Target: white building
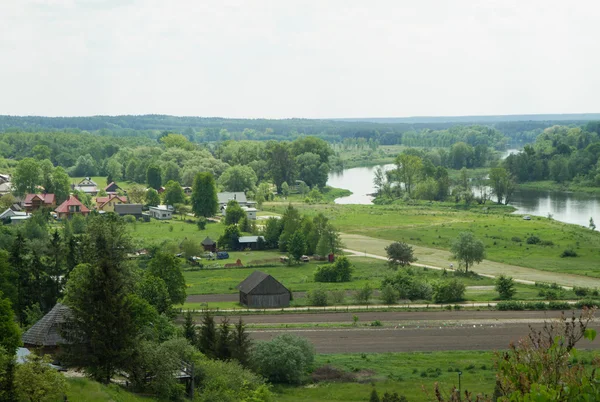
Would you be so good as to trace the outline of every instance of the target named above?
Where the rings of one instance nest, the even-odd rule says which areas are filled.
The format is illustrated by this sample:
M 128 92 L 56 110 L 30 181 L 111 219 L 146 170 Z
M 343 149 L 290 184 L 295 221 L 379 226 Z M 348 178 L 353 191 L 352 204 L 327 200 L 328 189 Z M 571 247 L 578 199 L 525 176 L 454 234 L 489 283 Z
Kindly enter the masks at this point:
M 169 220 L 172 218 L 173 208 L 172 206 L 162 205 L 161 205 L 154 207 L 150 207 L 149 210 L 150 216 L 156 219 L 161 220 Z

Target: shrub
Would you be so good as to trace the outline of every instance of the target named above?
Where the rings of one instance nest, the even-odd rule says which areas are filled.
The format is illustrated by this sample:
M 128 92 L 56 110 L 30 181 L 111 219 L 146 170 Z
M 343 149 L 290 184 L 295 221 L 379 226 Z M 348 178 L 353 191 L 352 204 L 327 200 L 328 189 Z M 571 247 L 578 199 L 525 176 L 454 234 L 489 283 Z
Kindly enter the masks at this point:
M 123 217 L 123 218 L 126 223 L 135 223 L 136 221 L 136 220 L 135 216 L 131 215 L 127 215 Z
M 519 237 L 515 236 L 510 239 L 514 242 L 516 242 L 521 243 L 522 241 L 523 240 Z
M 539 293 L 538 292 L 539 296 L 543 297 L 547 300 L 555 300 L 560 299 L 563 295 L 563 294 L 562 290 L 548 289 L 542 289 Z
M 578 256 L 576 252 L 572 249 L 565 249 L 562 253 L 560 257 L 562 258 L 569 257 L 576 257 Z
M 565 302 L 551 301 L 548 304 L 548 309 L 551 310 L 568 310 L 572 309 L 572 307 L 569 303 Z
M 394 275 L 383 280 L 381 288 L 384 289 L 389 283 L 398 293 L 398 297 L 401 299 L 416 300 L 430 300 L 432 296 L 433 292 L 431 285 L 424 281 L 417 279 L 411 271 L 407 270 L 405 271 L 399 271 Z
M 373 291 L 369 284 L 367 282 L 364 287 L 359 290 L 355 293 L 355 299 L 357 303 L 362 304 L 367 304 L 369 301 L 372 295 Z
M 585 307 L 588 308 L 600 308 L 600 300 L 588 299 L 584 299 L 586 300 L 581 300 L 574 304 L 575 308 L 581 309 Z
M 328 296 L 331 303 L 332 304 L 341 304 L 344 302 L 345 296 L 345 291 L 343 290 L 333 290 L 335 291 L 330 291 Z
M 386 304 L 391 305 L 389 304 L 394 304 L 397 302 L 399 295 L 392 285 L 388 283 L 381 290 L 381 300 Z
M 555 244 L 552 241 L 544 240 L 540 242 L 540 245 L 545 246 L 552 246 Z
M 573 286 L 573 290 L 576 295 L 580 297 L 584 297 L 588 296 L 591 292 L 590 288 L 580 287 L 575 286 L 574 288 Z
M 433 290 L 433 298 L 434 302 L 439 303 L 443 303 L 454 302 L 463 300 L 464 293 L 466 288 L 464 284 L 456 279 L 454 279 L 447 281 L 442 281 L 435 284 Z
M 540 243 L 541 241 L 541 240 L 538 236 L 532 235 L 526 239 L 526 243 L 529 244 L 536 245 Z
M 256 370 L 270 381 L 276 383 L 281 383 L 296 384 L 301 382 L 302 378 L 311 367 L 313 363 L 315 354 L 313 345 L 305 339 L 291 334 L 282 334 L 270 341 L 258 342 L 253 351 L 252 360 L 255 364 Z
M 525 310 L 525 308 L 524 303 L 516 301 L 501 301 L 503 302 L 499 302 L 496 306 L 497 310 L 502 311 L 518 311 Z
M 352 277 L 352 265 L 347 257 L 342 256 L 338 257 L 334 264 L 330 264 L 319 266 L 314 274 L 314 278 L 315 282 L 347 282 L 351 281 Z
M 199 230 L 205 230 L 208 220 L 204 217 L 199 217 L 197 221 L 197 226 Z
M 202 359 L 197 364 L 196 369 L 199 386 L 198 399 L 194 399 L 202 402 L 223 401 L 273 401 L 273 396 L 269 387 L 261 376 L 243 368 L 239 363 L 232 361 L 224 361 L 208 359 Z
M 377 326 L 383 326 L 383 325 L 380 320 L 376 320 L 372 322 L 371 321 L 370 326 L 374 327 Z
M 315 289 L 309 293 L 308 298 L 311 305 L 318 306 L 327 306 L 328 302 L 327 298 L 327 294 L 324 290 L 320 289 Z
M 495 282 L 495 290 L 498 292 L 501 299 L 507 300 L 512 298 L 516 292 L 514 281 L 512 277 L 508 277 L 504 275 L 500 275 Z

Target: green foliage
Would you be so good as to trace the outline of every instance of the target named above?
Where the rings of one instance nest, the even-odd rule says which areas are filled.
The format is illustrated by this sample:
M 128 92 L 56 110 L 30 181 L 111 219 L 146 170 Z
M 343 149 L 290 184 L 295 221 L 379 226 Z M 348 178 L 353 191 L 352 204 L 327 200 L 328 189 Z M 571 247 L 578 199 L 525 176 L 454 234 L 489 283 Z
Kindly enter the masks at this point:
M 561 254 L 561 258 L 570 257 L 576 257 L 578 256 L 577 252 L 572 249 L 565 249 Z
M 464 284 L 456 279 L 445 281 L 440 281 L 433 284 L 433 298 L 434 302 L 439 303 L 446 303 L 459 301 L 463 300 L 466 288 Z
M 219 179 L 219 183 L 226 191 L 237 192 L 246 192 L 254 189 L 258 180 L 256 173 L 250 166 L 236 165 L 238 166 L 231 166 L 225 170 Z
M 238 321 L 235 325 L 230 338 L 231 357 L 236 360 L 244 367 L 248 367 L 250 364 L 250 359 L 252 343 L 250 336 L 246 331 L 245 326 L 240 316 Z
M 149 303 L 153 307 L 154 307 L 159 314 L 170 313 L 172 307 L 172 303 L 167 286 L 164 280 L 147 272 L 139 283 L 137 291 L 140 297 Z
M 399 292 L 389 283 L 387 283 L 381 290 L 381 296 L 380 294 L 381 299 L 385 304 L 390 305 L 395 304 L 398 300 L 399 296 Z
M 395 268 L 399 265 L 403 267 L 408 265 L 412 262 L 418 261 L 417 259 L 413 254 L 413 248 L 407 244 L 403 242 L 394 242 L 385 248 L 386 254 L 387 252 L 388 262 L 391 267 Z
M 23 196 L 28 193 L 38 193 L 37 186 L 41 184 L 41 171 L 38 161 L 32 158 L 24 158 L 18 163 L 12 178 L 12 183 L 14 188 L 13 193 L 18 196 Z
M 151 188 L 150 187 L 145 194 L 145 201 L 146 205 L 151 206 L 157 206 L 161 204 L 160 197 L 158 193 L 155 189 Z
M 352 280 L 352 265 L 347 257 L 342 256 L 337 258 L 333 264 L 322 265 L 318 267 L 314 275 L 315 282 L 348 282 Z
M 198 217 L 202 216 L 207 218 L 216 215 L 218 208 L 218 203 L 216 186 L 214 176 L 208 172 L 201 172 L 196 175 L 193 182 L 191 199 L 192 209 L 195 215 Z
M 410 155 L 406 153 L 401 153 L 396 159 L 396 174 L 399 182 L 403 183 L 406 190 L 409 196 L 410 196 L 415 181 L 422 167 L 422 159 L 419 157 L 414 155 Z
M 231 346 L 231 332 L 228 318 L 226 317 L 222 319 L 222 320 L 219 326 L 217 335 L 217 339 L 215 347 L 215 355 L 217 359 L 224 360 L 230 360 L 232 355 Z
M 198 347 L 201 352 L 210 358 L 216 358 L 216 351 L 217 341 L 218 341 L 214 318 L 211 313 L 207 310 L 204 314 L 198 338 Z
M 302 378 L 313 365 L 315 351 L 313 347 L 306 339 L 294 335 L 286 334 L 282 334 L 269 341 L 258 342 L 253 350 L 252 359 L 258 372 L 274 383 L 283 383 L 296 384 L 301 382 Z
M 287 197 L 289 195 L 290 189 L 289 191 L 289 186 L 287 182 L 283 182 L 281 185 L 281 194 L 285 197 Z
M 192 312 L 188 310 L 184 316 L 183 335 L 191 345 L 195 345 L 197 341 L 196 327 L 193 321 L 193 317 Z
M 0 347 L 2 348 L 11 356 L 15 354 L 17 349 L 21 344 L 21 332 L 15 320 L 15 316 L 9 300 L 3 297 L 2 293 L 0 291 Z
M 288 247 L 290 256 L 294 261 L 299 262 L 301 257 L 306 251 L 306 242 L 303 232 L 297 231 L 290 237 Z
M 167 289 L 170 301 L 175 304 L 181 304 L 185 302 L 186 296 L 186 286 L 181 267 L 180 262 L 173 254 L 165 252 L 156 252 L 148 265 L 148 273 L 151 275 L 163 280 Z
M 281 220 L 275 217 L 270 217 L 266 222 L 262 233 L 264 237 L 265 241 L 265 247 L 268 249 L 273 249 L 278 247 L 278 243 L 283 229 L 283 225 L 281 224 Z
M 107 383 L 118 370 L 124 367 L 130 357 L 131 349 L 136 342 L 141 326 L 145 324 L 141 316 L 135 316 L 131 295 L 133 291 L 132 270 L 126 255 L 131 249 L 131 243 L 124 226 L 124 222 L 111 214 L 89 218 L 85 239 L 80 245 L 84 251 L 85 259 L 90 263 L 78 265 L 71 274 L 67 283 L 64 302 L 70 307 L 71 315 L 68 319 L 66 339 L 72 343 L 65 345 L 67 361 L 84 368 L 89 375 L 100 382 Z
M 482 241 L 474 237 L 473 232 L 461 232 L 456 240 L 451 245 L 451 250 L 454 257 L 462 263 L 464 263 L 465 268 L 465 272 L 468 272 L 469 266 L 471 266 L 475 263 L 481 262 L 485 257 L 485 247 Z
M 199 230 L 205 230 L 207 225 L 208 221 L 205 217 L 199 217 L 197 221 L 197 226 Z
M 185 199 L 185 195 L 183 190 L 181 186 L 178 182 L 171 180 L 165 184 L 165 190 L 163 194 L 164 205 L 173 205 L 180 204 L 184 203 Z
M 308 299 L 310 304 L 314 306 L 327 306 L 328 304 L 328 300 L 327 293 L 322 289 L 315 289 L 311 291 L 310 291 L 308 295 Z
M 146 182 L 150 188 L 157 190 L 162 186 L 162 172 L 159 166 L 155 165 L 151 165 L 147 167 L 146 178 Z
M 367 283 L 362 288 L 355 292 L 355 296 L 354 296 L 357 303 L 362 304 L 368 304 L 371 297 L 372 297 L 373 291 L 373 290 L 369 284 Z
M 14 353 L 10 353 L 0 344 L 0 400 L 5 401 L 17 401 L 14 378 L 15 370 L 15 365 L 16 365 Z
M 42 357 L 32 354 L 27 357 L 25 362 L 16 366 L 15 377 L 15 383 L 16 393 L 19 399 L 24 401 L 51 402 L 62 399 L 67 392 L 68 386 L 64 375 L 50 366 L 52 359 L 49 355 Z
M 504 275 L 502 275 L 496 278 L 495 285 L 495 289 L 499 294 L 500 298 L 505 300 L 510 299 L 514 296 L 516 292 L 515 285 L 514 281 L 512 277 L 508 277 Z
M 225 216 L 225 224 L 228 225 L 237 224 L 242 218 L 246 216 L 246 212 L 240 207 L 239 203 L 235 200 L 231 200 L 227 202 L 227 207 L 225 211 L 226 215 Z
M 241 233 L 239 227 L 234 224 L 226 227 L 223 235 L 219 238 L 218 243 L 221 247 L 225 247 L 231 250 L 237 250 L 239 247 L 239 238 L 241 237 Z
M 433 292 L 432 286 L 427 282 L 416 277 L 412 271 L 398 271 L 393 276 L 389 276 L 382 281 L 381 289 L 385 289 L 390 284 L 398 293 L 399 299 L 418 300 L 429 300 L 432 298 Z

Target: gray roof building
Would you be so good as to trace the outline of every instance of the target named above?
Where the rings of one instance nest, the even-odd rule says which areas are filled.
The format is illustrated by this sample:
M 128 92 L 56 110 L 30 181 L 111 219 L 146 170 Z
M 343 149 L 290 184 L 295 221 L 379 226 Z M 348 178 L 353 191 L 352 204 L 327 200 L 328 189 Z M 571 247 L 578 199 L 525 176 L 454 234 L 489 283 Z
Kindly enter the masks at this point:
M 68 306 L 58 303 L 48 313 L 22 335 L 22 339 L 25 346 L 42 347 L 55 347 L 60 344 L 64 344 L 65 340 L 60 333 L 61 326 L 65 323 L 66 317 L 70 314 L 70 310 Z
M 141 216 L 142 214 L 142 204 L 115 204 L 114 209 L 115 213 L 119 215 L 137 215 Z
M 218 202 L 220 205 L 226 204 L 231 200 L 236 200 L 240 205 L 242 204 L 246 204 L 247 202 L 246 196 L 244 192 L 223 192 L 217 194 Z
M 239 293 L 239 302 L 243 305 L 254 308 L 277 308 L 288 307 L 290 302 L 290 291 L 278 281 L 270 275 L 260 271 L 255 271 L 237 286 Z

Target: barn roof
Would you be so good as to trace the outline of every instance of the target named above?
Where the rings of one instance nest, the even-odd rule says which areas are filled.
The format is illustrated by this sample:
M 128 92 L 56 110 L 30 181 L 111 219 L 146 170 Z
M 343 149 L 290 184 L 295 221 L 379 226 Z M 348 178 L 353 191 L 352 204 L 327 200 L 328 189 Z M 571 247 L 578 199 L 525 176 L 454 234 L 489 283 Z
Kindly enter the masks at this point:
M 209 246 L 214 245 L 217 243 L 211 239 L 207 236 L 201 243 L 203 245 Z
M 254 289 L 259 288 L 258 290 L 262 292 L 268 289 L 267 293 L 279 293 L 283 291 L 289 292 L 290 291 L 286 288 L 278 281 L 270 275 L 260 271 L 255 271 L 244 280 L 237 287 L 241 292 L 246 294 L 251 293 Z M 263 284 L 266 286 L 259 286 Z
M 67 315 L 70 314 L 70 308 L 58 302 L 49 313 L 48 313 L 21 336 L 24 344 L 43 346 L 56 346 L 61 343 L 65 343 L 64 339 L 59 332 L 61 323 L 63 324 Z

